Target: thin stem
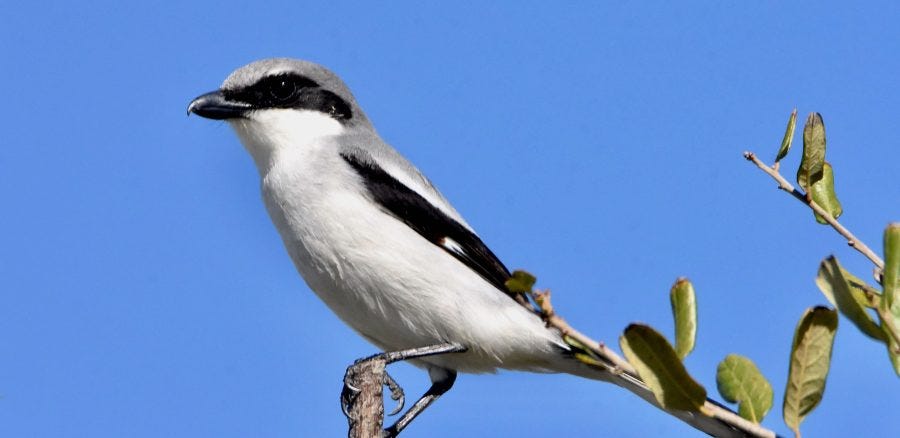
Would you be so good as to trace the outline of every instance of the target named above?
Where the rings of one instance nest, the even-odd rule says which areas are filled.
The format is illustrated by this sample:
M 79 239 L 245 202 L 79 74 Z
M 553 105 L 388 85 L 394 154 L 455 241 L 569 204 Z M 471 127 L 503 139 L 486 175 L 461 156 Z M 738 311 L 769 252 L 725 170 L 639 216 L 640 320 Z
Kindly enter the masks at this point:
M 864 243 L 853 234 L 828 212 L 812 200 L 811 196 L 803 193 L 794 187 L 780 174 L 776 168 L 770 167 L 757 158 L 755 154 L 751 152 L 744 152 L 744 156 L 747 160 L 752 162 L 760 169 L 778 182 L 779 188 L 789 193 L 795 198 L 811 208 L 816 213 L 820 216 L 842 236 L 847 239 L 848 245 L 852 247 L 861 253 L 875 264 L 879 271 L 884 269 L 884 261 Z

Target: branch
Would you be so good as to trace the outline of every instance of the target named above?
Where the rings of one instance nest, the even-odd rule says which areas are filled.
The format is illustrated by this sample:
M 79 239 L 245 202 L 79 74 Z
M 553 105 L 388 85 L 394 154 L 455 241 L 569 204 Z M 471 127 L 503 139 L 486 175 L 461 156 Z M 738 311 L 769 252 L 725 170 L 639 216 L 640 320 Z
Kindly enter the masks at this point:
M 795 198 L 809 207 L 820 216 L 836 231 L 847 240 L 848 245 L 857 250 L 875 264 L 879 273 L 884 270 L 884 264 L 883 260 L 839 222 L 828 212 L 812 200 L 812 198 L 809 194 L 805 194 L 791 185 L 779 172 L 777 166 L 770 167 L 757 158 L 755 154 L 748 151 L 743 154 L 746 159 L 752 162 L 761 170 L 778 182 L 779 186 L 778 188 L 790 194 Z
M 535 304 L 525 299 L 517 300 L 524 307 L 542 318 L 548 326 L 557 330 L 572 345 L 577 345 L 590 353 L 592 357 L 581 362 L 606 372 L 606 380 L 631 392 L 656 407 L 699 430 L 716 437 L 744 437 L 777 438 L 774 432 L 741 417 L 726 407 L 708 398 L 698 412 L 668 410 L 660 404 L 653 393 L 641 379 L 632 365 L 605 345 L 596 341 L 576 330 L 555 312 L 551 303 L 549 291 L 527 293 Z M 433 346 L 401 351 L 382 353 L 357 361 L 347 369 L 344 379 L 344 389 L 341 396 L 342 405 L 350 427 L 349 438 L 370 438 L 381 437 L 384 412 L 381 387 L 385 384 L 392 388 L 392 399 L 402 399 L 402 393 L 386 372 L 384 367 L 392 362 L 430 355 L 465 351 L 465 347 L 455 344 L 442 344 Z
M 601 359 L 596 365 L 610 372 L 611 382 L 635 394 L 660 409 L 676 417 L 697 429 L 716 437 L 741 437 L 745 436 L 773 438 L 777 436 L 774 432 L 741 417 L 732 411 L 718 403 L 708 399 L 701 409 L 702 413 L 669 410 L 661 406 L 652 392 L 643 382 L 632 365 L 601 342 L 596 341 L 576 330 L 555 312 L 550 301 L 550 291 L 533 293 L 533 297 L 538 308 L 537 312 L 545 321 L 547 325 L 560 331 L 564 338 L 571 338 Z
M 384 357 L 376 357 L 369 360 L 359 361 L 352 366 L 348 367 L 344 379 L 344 390 L 341 397 L 345 415 L 348 421 L 349 427 L 348 438 L 371 438 L 382 437 L 382 423 L 384 415 L 382 386 L 386 375 L 385 368 L 387 361 Z
M 775 433 L 743 418 L 716 402 L 708 399 L 699 412 L 676 411 L 666 409 L 659 404 L 651 390 L 644 384 L 633 367 L 627 361 L 603 344 L 592 339 L 571 327 L 566 321 L 554 312 L 548 291 L 530 294 L 537 305 L 522 304 L 530 311 L 542 317 L 548 326 L 557 329 L 566 338 L 573 340 L 601 359 L 595 365 L 608 372 L 608 380 L 640 397 L 649 403 L 699 430 L 716 437 L 745 437 L 776 438 Z M 352 438 L 382 438 L 382 425 L 384 413 L 382 394 L 382 386 L 390 379 L 385 370 L 386 365 L 396 361 L 444 352 L 463 351 L 458 348 L 454 350 L 438 349 L 444 345 L 379 354 L 356 362 L 348 368 L 344 378 L 344 388 L 341 399 L 350 428 L 348 436 Z M 402 400 L 402 391 L 398 397 L 396 392 L 392 398 Z M 456 344 L 446 344 L 452 347 Z

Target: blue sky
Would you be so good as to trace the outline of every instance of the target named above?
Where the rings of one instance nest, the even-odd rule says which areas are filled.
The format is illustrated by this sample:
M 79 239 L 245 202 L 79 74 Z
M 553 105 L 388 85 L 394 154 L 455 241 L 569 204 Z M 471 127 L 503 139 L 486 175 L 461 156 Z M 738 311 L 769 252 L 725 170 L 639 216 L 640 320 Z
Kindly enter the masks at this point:
M 689 371 L 714 394 L 716 363 L 731 352 L 753 358 L 775 386 L 776 402 L 764 425 L 787 435 L 780 412 L 792 332 L 805 307 L 825 302 L 812 281 L 820 259 L 831 253 L 864 278 L 871 266 L 739 155 L 749 148 L 772 160 L 791 108 L 823 113 L 845 224 L 876 249 L 886 223 L 900 219 L 897 159 L 900 52 L 898 3 L 760 2 L 750 5 L 651 2 L 598 6 L 482 3 L 361 5 L 334 1 L 325 6 L 293 1 L 266 5 L 200 1 L 169 4 L 3 2 L 0 6 L 1 71 L 0 193 L 4 206 L 0 261 L 0 437 L 247 437 L 343 436 L 347 427 L 337 403 L 345 365 L 375 350 L 345 327 L 316 299 L 297 276 L 260 201 L 256 169 L 226 124 L 184 115 L 191 98 L 217 87 L 231 70 L 253 60 L 271 56 L 303 57 L 329 66 L 344 78 L 383 136 L 428 174 L 508 266 L 532 270 L 552 291 L 559 312 L 584 331 L 613 344 L 628 322 L 645 321 L 671 335 L 668 289 L 677 276 L 689 276 L 697 289 L 700 315 L 698 347 L 686 361 Z M 462 375 L 453 390 L 412 425 L 407 436 L 565 436 L 590 432 L 602 436 L 696 436 L 694 431 L 617 388 L 572 377 L 507 372 L 491 376 Z M 808 436 L 890 436 L 900 390 L 881 346 L 869 342 L 842 318 L 824 401 L 802 426 Z M 427 374 L 405 364 L 391 370 L 411 396 L 427 389 Z M 798 160 L 795 150 L 784 166 L 791 177 Z

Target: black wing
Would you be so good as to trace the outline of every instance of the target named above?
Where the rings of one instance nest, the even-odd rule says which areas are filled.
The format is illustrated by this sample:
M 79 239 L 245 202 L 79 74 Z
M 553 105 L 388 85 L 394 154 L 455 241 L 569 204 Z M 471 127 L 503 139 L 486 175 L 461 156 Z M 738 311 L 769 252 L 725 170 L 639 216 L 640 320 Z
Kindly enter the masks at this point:
M 373 160 L 342 153 L 341 157 L 360 175 L 367 189 L 376 202 L 431 243 L 441 248 L 476 272 L 499 290 L 508 294 L 505 283 L 510 277 L 509 271 L 487 247 L 478 236 L 436 207 L 420 195 L 403 184 L 385 171 Z

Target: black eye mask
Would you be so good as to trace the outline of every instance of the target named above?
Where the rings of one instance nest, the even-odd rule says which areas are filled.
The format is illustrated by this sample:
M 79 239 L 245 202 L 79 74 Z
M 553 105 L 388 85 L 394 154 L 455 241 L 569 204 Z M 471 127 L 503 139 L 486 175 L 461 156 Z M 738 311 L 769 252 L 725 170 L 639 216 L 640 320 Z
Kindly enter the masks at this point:
M 349 104 L 337 94 L 323 89 L 315 82 L 303 76 L 288 73 L 264 77 L 252 85 L 238 90 L 222 90 L 227 100 L 244 102 L 250 105 L 252 109 L 283 108 L 305 109 L 322 112 L 342 122 L 350 120 L 353 115 Z

